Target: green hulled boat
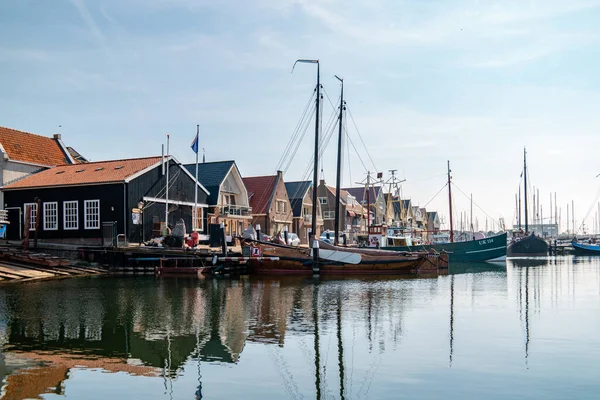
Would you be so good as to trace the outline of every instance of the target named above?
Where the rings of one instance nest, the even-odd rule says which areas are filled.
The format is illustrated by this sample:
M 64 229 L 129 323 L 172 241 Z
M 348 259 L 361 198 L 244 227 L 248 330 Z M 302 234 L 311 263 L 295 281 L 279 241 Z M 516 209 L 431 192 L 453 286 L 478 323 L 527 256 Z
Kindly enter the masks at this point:
M 437 251 L 445 251 L 449 253 L 449 259 L 450 263 L 461 262 L 474 262 L 499 261 L 506 258 L 507 250 L 507 233 L 505 232 L 494 236 L 477 240 L 473 240 L 461 242 L 455 242 L 431 244 L 421 244 L 409 246 L 396 246 L 382 247 L 387 250 L 404 251 L 414 251 L 434 249 Z
M 384 237 L 380 236 L 376 239 L 381 243 L 386 244 L 382 247 L 387 250 L 406 251 L 411 251 L 428 250 L 433 249 L 440 252 L 444 251 L 449 253 L 449 263 L 476 262 L 497 261 L 506 260 L 507 250 L 507 234 L 506 232 L 490 237 L 465 241 L 454 242 L 454 236 L 452 214 L 451 173 L 449 160 L 448 162 L 448 188 L 450 229 L 449 242 L 445 243 L 423 244 L 410 245 L 412 241 L 408 238 L 390 236 Z M 373 233 L 375 237 L 378 231 L 369 229 L 369 237 Z

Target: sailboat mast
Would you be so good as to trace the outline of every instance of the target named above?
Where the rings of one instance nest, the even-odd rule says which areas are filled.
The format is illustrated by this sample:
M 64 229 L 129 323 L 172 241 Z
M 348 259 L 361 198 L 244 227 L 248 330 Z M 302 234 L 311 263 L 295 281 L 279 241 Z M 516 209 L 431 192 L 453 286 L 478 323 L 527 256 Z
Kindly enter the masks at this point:
M 449 214 L 450 242 L 454 242 L 453 220 L 452 207 L 451 183 L 451 171 L 450 167 L 449 160 L 447 161 L 448 171 L 448 184 L 449 206 Z
M 518 226 L 520 230 L 522 226 L 521 215 L 521 188 L 519 184 L 519 190 L 518 207 Z
M 316 108 L 315 129 L 314 160 L 313 183 L 313 190 L 312 201 L 313 205 L 312 210 L 312 217 L 311 232 L 314 237 L 316 237 L 317 231 L 317 203 L 318 199 L 317 196 L 318 174 L 318 163 L 319 141 L 319 132 L 320 92 L 320 65 L 317 59 L 317 75 L 316 98 Z
M 524 209 L 525 227 L 525 231 L 526 235 L 528 231 L 528 214 L 527 193 L 527 177 L 526 156 L 526 149 L 524 149 Z
M 339 123 L 338 140 L 337 158 L 336 185 L 336 204 L 334 228 L 334 245 L 338 245 L 339 237 L 340 213 L 340 203 L 341 169 L 341 159 L 342 145 L 343 117 L 343 109 L 344 101 L 343 97 L 344 89 L 343 80 L 336 75 L 335 77 L 341 82 L 340 108 L 339 113 L 339 118 L 338 125 Z
M 370 189 L 370 171 L 368 171 L 367 182 L 367 188 L 366 192 L 367 202 L 367 233 L 370 225 L 371 225 L 370 220 L 370 197 L 369 193 Z

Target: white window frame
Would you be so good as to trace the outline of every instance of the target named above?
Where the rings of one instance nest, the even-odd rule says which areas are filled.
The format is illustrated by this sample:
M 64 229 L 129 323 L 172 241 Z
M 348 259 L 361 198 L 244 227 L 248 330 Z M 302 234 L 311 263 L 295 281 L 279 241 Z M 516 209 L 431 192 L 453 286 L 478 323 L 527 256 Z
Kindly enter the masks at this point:
M 327 197 L 319 197 L 318 200 L 321 205 L 324 205 L 328 204 Z
M 91 200 L 84 200 L 84 230 L 93 230 L 100 229 L 101 224 L 100 219 L 100 199 L 95 199 Z M 92 216 L 97 216 L 97 220 L 94 218 L 88 220 L 88 208 L 97 208 L 97 213 Z M 92 223 L 96 223 L 96 225 L 91 225 Z M 92 205 L 92 207 L 89 206 Z
M 79 201 L 76 200 L 72 201 L 64 201 L 63 204 L 63 229 L 66 230 L 79 230 L 79 225 L 78 202 Z M 67 224 L 67 218 L 68 214 L 67 211 L 67 207 L 68 205 L 72 205 L 74 204 L 75 205 L 74 210 L 75 208 L 75 216 L 74 223 L 75 221 L 75 226 L 68 227 Z
M 35 231 L 36 221 L 38 216 L 37 203 L 24 203 L 24 216 L 27 211 L 27 206 L 31 206 L 30 223 L 29 227 L 29 231 Z
M 43 202 L 43 230 L 48 231 L 54 231 L 58 230 L 58 202 Z M 49 212 L 53 211 L 54 213 L 53 215 Z M 53 209 L 49 208 L 53 205 Z
M 323 219 L 326 220 L 330 220 L 335 219 L 335 211 L 323 211 Z

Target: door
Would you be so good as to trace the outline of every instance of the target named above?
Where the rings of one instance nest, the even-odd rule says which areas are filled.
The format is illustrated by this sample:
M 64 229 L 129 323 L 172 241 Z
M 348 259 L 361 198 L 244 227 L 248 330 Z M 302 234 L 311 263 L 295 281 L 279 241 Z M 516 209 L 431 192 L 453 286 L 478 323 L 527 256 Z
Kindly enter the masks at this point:
M 8 220 L 10 223 L 7 227 L 7 234 L 6 236 L 7 240 L 20 240 L 22 231 L 21 226 L 22 214 L 20 208 L 8 208 Z

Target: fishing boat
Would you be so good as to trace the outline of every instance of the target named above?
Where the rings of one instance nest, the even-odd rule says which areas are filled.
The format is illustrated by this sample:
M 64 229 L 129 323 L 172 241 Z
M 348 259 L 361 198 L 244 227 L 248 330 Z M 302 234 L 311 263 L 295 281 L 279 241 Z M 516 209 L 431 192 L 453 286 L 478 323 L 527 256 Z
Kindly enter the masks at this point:
M 574 240 L 571 244 L 574 250 L 574 254 L 577 255 L 600 255 L 600 245 L 598 244 L 587 244 L 579 243 L 575 241 Z
M 526 148 L 524 150 L 524 167 L 523 171 L 524 181 L 524 215 L 525 229 L 523 234 L 516 234 L 508 245 L 507 250 L 507 256 L 512 257 L 543 256 L 548 255 L 549 249 L 548 243 L 542 238 L 534 234 L 534 232 L 530 233 L 528 231 L 528 215 L 527 182 Z
M 341 92 L 339 118 L 337 174 L 336 193 L 337 200 L 336 217 L 336 229 L 333 245 L 317 240 L 312 241 L 313 248 L 309 249 L 252 240 L 246 240 L 245 247 L 249 247 L 251 269 L 255 272 L 273 274 L 308 274 L 319 273 L 358 274 L 393 274 L 425 271 L 429 272 L 448 267 L 447 255 L 427 251 L 403 252 L 352 248 L 337 246 L 338 236 L 339 201 L 340 191 L 342 124 L 344 107 L 343 90 L 343 80 L 336 76 L 341 83 Z M 317 232 L 317 207 L 318 201 L 316 188 L 318 184 L 319 142 L 320 78 L 320 66 L 318 60 L 305 60 L 301 59 L 294 63 L 310 63 L 317 64 L 317 76 L 315 114 L 315 142 L 313 171 L 312 212 L 311 232 Z M 279 262 L 266 263 L 262 261 L 271 257 L 279 257 Z
M 383 238 L 384 230 L 371 229 L 369 233 L 369 243 L 373 243 L 371 238 L 377 238 L 376 242 L 382 243 L 383 248 L 388 250 L 405 251 L 434 250 L 438 252 L 447 252 L 449 255 L 449 263 L 464 262 L 474 262 L 501 261 L 506 258 L 507 252 L 507 233 L 504 232 L 497 235 L 477 240 L 472 240 L 457 242 L 454 241 L 454 237 L 452 209 L 451 174 L 450 165 L 448 160 L 448 188 L 450 229 L 449 242 L 445 243 L 421 244 L 413 244 L 410 238 L 403 238 L 398 236 L 388 235 Z
M 435 273 L 439 269 L 448 268 L 448 255 L 444 253 L 426 253 L 422 251 L 412 252 L 401 252 L 372 249 L 365 249 L 336 246 L 320 241 L 318 250 L 318 266 L 320 274 L 395 274 L 418 273 Z M 253 250 L 254 257 L 250 257 L 251 268 L 253 272 L 265 274 L 313 274 L 314 258 L 314 249 L 287 246 L 278 244 L 254 241 L 248 241 Z M 279 262 L 271 262 L 265 261 L 270 257 L 279 257 Z

